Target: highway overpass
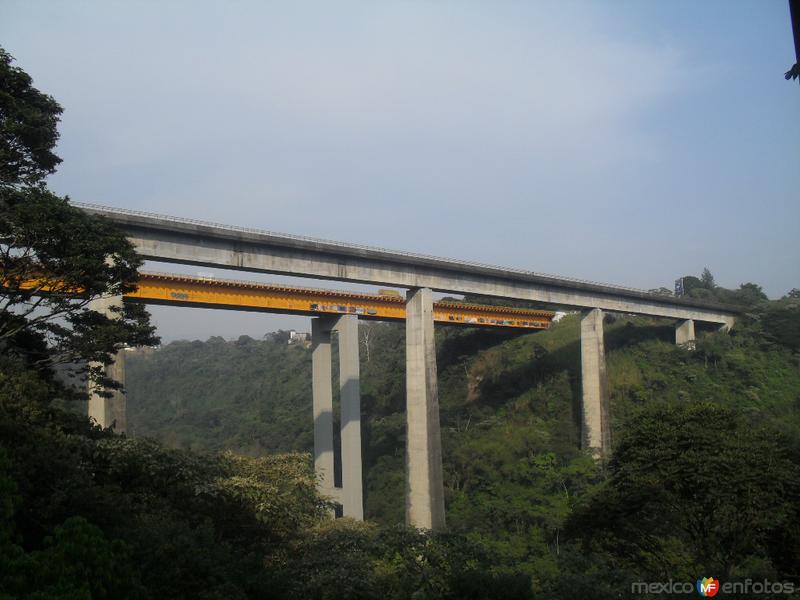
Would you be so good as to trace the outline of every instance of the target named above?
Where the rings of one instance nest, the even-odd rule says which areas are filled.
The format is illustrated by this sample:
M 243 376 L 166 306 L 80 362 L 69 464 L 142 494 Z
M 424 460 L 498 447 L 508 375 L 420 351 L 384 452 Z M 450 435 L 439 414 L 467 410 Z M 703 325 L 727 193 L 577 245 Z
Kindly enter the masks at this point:
M 140 254 L 150 260 L 228 269 L 406 288 L 426 288 L 443 293 L 474 294 L 540 302 L 574 308 L 585 308 L 701 321 L 731 326 L 735 318 L 735 309 L 694 299 L 655 295 L 646 291 L 463 261 L 265 231 L 94 205 L 72 203 L 87 212 L 105 217 L 124 229 Z
M 641 290 L 476 263 L 318 239 L 94 205 L 74 203 L 88 213 L 104 217 L 121 227 L 143 257 L 154 261 L 406 288 L 405 309 L 406 317 L 407 467 L 406 518 L 411 525 L 438 530 L 445 524 L 435 345 L 433 336 L 434 314 L 433 292 L 479 295 L 538 302 L 583 311 L 581 334 L 582 402 L 581 406 L 582 444 L 600 459 L 610 451 L 610 425 L 603 339 L 604 310 L 676 319 L 676 343 L 693 346 L 696 322 L 709 323 L 724 329 L 732 327 L 737 315 L 737 308 L 686 298 L 657 295 Z M 315 464 L 327 491 L 342 499 L 346 514 L 360 519 L 362 513 L 357 314 L 315 318 L 312 324 L 314 366 Z M 332 463 L 332 425 L 330 395 L 330 331 L 339 330 L 340 353 L 344 358 L 339 367 L 343 401 L 342 412 L 343 490 L 331 490 Z M 115 402 L 124 404 L 124 398 L 102 399 L 94 394 L 95 413 L 104 419 Z M 122 298 L 100 300 L 96 306 L 102 311 Z M 120 365 L 114 373 L 121 378 L 125 368 Z

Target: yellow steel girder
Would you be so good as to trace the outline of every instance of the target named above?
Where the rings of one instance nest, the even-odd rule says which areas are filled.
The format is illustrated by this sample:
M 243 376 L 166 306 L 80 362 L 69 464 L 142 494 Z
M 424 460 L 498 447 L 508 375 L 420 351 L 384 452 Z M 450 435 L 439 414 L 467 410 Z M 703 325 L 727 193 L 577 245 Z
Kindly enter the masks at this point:
M 142 272 L 136 290 L 125 295 L 125 300 L 144 303 L 259 311 L 305 315 L 354 314 L 366 319 L 389 320 L 405 320 L 405 300 L 398 294 L 386 293 L 370 294 L 296 287 L 168 274 Z M 555 313 L 548 311 L 446 302 L 436 302 L 433 307 L 434 321 L 442 324 L 537 329 L 547 329 Z

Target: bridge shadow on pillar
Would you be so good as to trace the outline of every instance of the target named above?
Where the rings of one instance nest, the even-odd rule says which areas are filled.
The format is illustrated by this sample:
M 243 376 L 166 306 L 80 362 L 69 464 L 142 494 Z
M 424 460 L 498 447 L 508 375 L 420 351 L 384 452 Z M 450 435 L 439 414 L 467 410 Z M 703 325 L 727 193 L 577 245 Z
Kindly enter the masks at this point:
M 314 420 L 314 462 L 320 492 L 341 504 L 343 516 L 363 520 L 363 491 L 358 325 L 356 314 L 312 319 L 312 385 Z M 341 472 L 341 486 L 336 486 L 333 389 L 331 339 L 331 331 L 338 332 L 339 375 Z
M 563 373 L 567 374 L 570 390 L 570 414 L 571 430 L 566 429 L 558 430 L 563 434 L 553 442 L 567 449 L 581 445 L 582 384 L 581 365 L 580 326 L 578 319 L 558 325 L 574 329 L 566 335 L 577 339 L 559 345 L 556 349 L 548 350 L 545 345 L 537 341 L 536 334 L 529 333 L 524 335 L 529 359 L 515 368 L 504 371 L 504 376 L 497 380 L 487 379 L 478 388 L 481 401 L 496 409 L 529 390 Z M 642 319 L 634 322 L 617 323 L 616 315 L 605 314 L 604 340 L 606 355 L 617 350 L 652 340 L 674 343 L 674 325 Z M 558 407 L 538 406 L 532 410 L 558 410 Z

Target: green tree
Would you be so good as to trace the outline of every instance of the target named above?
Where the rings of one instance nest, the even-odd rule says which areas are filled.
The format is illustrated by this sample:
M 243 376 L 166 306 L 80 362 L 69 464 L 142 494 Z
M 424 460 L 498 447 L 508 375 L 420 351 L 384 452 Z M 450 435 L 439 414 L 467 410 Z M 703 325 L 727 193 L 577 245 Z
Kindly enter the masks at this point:
M 714 277 L 708 268 L 706 267 L 703 271 L 701 275 L 700 279 L 704 287 L 707 289 L 713 290 L 716 286 Z
M 687 295 L 691 295 L 692 291 L 698 289 L 704 289 L 704 285 L 702 281 L 697 277 L 690 275 L 682 277 L 684 289 L 684 293 Z
M 776 342 L 795 351 L 800 351 L 800 295 L 793 289 L 788 295 L 777 301 L 770 303 L 765 310 L 761 320 L 765 333 Z
M 31 77 L 20 68 L 12 66 L 13 57 L 0 47 L 0 186 L 33 185 L 40 183 L 45 176 L 54 172 L 61 159 L 52 152 L 59 137 L 57 127 L 62 109 L 54 99 L 33 87 Z
M 88 372 L 89 379 L 110 389 L 116 385 L 105 377 L 103 366 L 111 363 L 117 350 L 126 345 L 151 344 L 156 341 L 147 313 L 139 306 L 127 305 L 108 316 L 92 309 L 92 301 L 101 297 L 121 294 L 135 287 L 138 268 L 142 262 L 122 232 L 103 219 L 85 214 L 45 188 L 44 179 L 61 161 L 52 151 L 58 138 L 57 125 L 62 109 L 52 98 L 34 88 L 30 76 L 13 64 L 10 55 L 0 47 L 0 346 L 6 353 L 18 356 L 31 366 L 45 371 L 58 364 L 74 364 L 78 361 L 93 361 L 93 366 L 71 369 Z
M 568 529 L 588 546 L 608 553 L 620 565 L 652 577 L 691 577 L 702 571 L 729 578 L 738 575 L 792 575 L 780 572 L 780 564 L 797 564 L 799 543 L 797 520 L 800 513 L 800 464 L 791 450 L 792 443 L 770 428 L 755 426 L 743 415 L 711 403 L 657 405 L 646 409 L 626 425 L 609 467 L 610 479 L 569 518 Z
M 739 289 L 734 292 L 736 302 L 749 306 L 755 306 L 769 299 L 760 285 L 751 282 L 740 284 Z
M 716 287 L 714 278 L 708 268 L 705 267 L 700 277 L 689 275 L 682 277 L 684 290 L 684 294 L 694 297 L 701 298 L 712 298 L 715 287 Z

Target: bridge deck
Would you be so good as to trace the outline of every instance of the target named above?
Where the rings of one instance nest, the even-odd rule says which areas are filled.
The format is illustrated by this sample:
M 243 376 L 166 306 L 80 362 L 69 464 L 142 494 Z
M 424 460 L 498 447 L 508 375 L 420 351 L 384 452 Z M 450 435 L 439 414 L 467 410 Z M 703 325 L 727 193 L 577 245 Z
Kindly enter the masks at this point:
M 425 288 L 444 293 L 481 295 L 536 302 L 581 309 L 594 309 L 714 323 L 732 326 L 741 308 L 719 305 L 692 298 L 665 296 L 634 289 L 541 274 L 534 272 L 416 254 L 224 225 L 108 207 L 75 203 L 75 207 L 110 220 L 122 228 L 141 256 L 148 260 L 251 272 L 266 273 L 412 289 Z

